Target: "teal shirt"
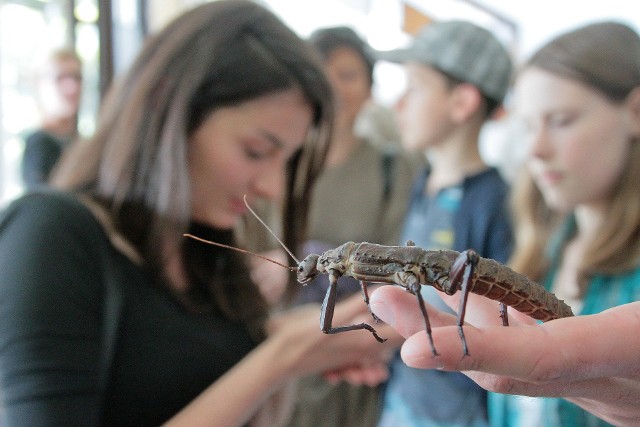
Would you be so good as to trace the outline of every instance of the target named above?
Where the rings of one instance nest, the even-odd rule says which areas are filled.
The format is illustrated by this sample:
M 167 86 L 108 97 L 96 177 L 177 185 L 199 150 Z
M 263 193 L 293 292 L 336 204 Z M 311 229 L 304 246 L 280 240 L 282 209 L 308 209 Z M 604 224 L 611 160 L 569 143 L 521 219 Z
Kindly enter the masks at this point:
M 506 395 L 495 393 L 489 393 L 489 415 L 491 427 L 521 427 L 531 425 L 543 427 L 598 427 L 611 425 L 573 404 L 563 399 L 553 398 L 536 398 Z M 597 275 L 589 283 L 583 302 L 583 307 L 579 314 L 585 315 L 598 313 L 612 307 L 640 300 L 640 264 L 635 269 L 623 274 L 613 275 Z M 554 244 L 564 242 L 573 230 L 574 224 L 570 219 Z M 557 270 L 555 265 L 546 277 L 545 287 L 549 289 Z M 550 252 L 557 254 L 561 245 L 553 245 Z M 531 412 L 527 412 L 522 409 L 531 405 Z M 557 256 L 551 259 L 560 259 Z

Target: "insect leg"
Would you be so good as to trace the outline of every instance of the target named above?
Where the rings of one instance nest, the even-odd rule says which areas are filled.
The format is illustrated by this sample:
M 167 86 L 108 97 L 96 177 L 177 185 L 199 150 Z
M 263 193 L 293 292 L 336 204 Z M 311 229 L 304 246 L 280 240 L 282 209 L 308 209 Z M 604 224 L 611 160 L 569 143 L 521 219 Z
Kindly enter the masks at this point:
M 337 327 L 333 327 L 332 323 L 337 295 L 337 282 L 340 275 L 337 271 L 332 269 L 329 274 L 329 280 L 330 284 L 324 299 L 321 310 L 321 315 L 320 320 L 322 333 L 333 334 L 348 331 L 365 329 L 371 332 L 377 341 L 385 343 L 386 339 L 379 336 L 376 331 L 371 325 L 364 323 L 355 324 Z
M 428 315 L 425 304 L 424 299 L 421 293 L 421 286 L 417 278 L 412 274 L 407 275 L 407 290 L 412 294 L 416 295 L 420 309 L 421 310 L 425 325 L 425 329 L 430 343 L 432 354 L 434 357 L 439 355 L 435 347 L 432 336 L 432 331 Z
M 369 297 L 367 287 L 367 283 L 364 281 L 359 281 L 363 297 L 371 315 L 376 323 L 377 323 L 379 322 L 379 318 L 373 313 L 370 307 L 369 301 Z
M 500 303 L 500 318 L 501 316 L 503 326 L 509 326 L 508 315 L 507 309 L 507 305 L 503 303 Z
M 469 292 L 474 270 L 480 258 L 474 250 L 466 250 L 460 254 L 453 264 L 450 275 L 453 289 L 460 289 L 461 292 L 457 322 L 459 334 L 463 344 L 463 351 L 465 356 L 469 355 L 466 339 L 464 335 L 463 326 Z

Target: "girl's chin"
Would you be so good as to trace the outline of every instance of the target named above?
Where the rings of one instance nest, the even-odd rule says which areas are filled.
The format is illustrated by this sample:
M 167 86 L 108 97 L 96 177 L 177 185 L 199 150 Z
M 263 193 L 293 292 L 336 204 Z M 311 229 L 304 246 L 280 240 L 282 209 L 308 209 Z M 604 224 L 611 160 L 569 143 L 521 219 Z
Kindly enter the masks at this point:
M 551 210 L 562 213 L 566 213 L 570 211 L 574 207 L 568 198 L 559 195 L 553 194 L 555 195 L 545 195 L 544 198 L 546 203 Z
M 203 216 L 195 215 L 194 220 L 201 223 L 206 224 L 211 227 L 221 230 L 228 230 L 233 229 L 240 223 L 241 216 L 228 214 L 226 215 L 209 215 Z
M 240 221 L 240 217 L 237 217 L 233 220 L 221 221 L 217 221 L 211 224 L 215 228 L 217 228 L 223 230 L 234 229 L 238 225 Z

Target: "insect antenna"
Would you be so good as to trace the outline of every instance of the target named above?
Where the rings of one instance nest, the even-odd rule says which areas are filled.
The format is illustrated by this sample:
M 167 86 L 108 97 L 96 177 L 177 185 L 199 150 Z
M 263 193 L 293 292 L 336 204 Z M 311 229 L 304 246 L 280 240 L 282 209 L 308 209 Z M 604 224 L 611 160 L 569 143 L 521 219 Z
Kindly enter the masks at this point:
M 239 248 L 224 244 L 207 240 L 187 233 L 182 236 L 189 238 L 212 245 L 224 248 L 233 250 L 239 252 L 252 255 L 273 263 L 291 271 L 297 270 L 297 267 L 293 267 L 285 265 L 279 262 L 269 258 L 253 252 Z
M 245 194 L 244 198 L 244 202 L 249 211 L 253 214 L 256 219 L 262 224 L 277 241 L 283 248 L 291 257 L 298 265 L 300 262 L 294 255 L 286 246 L 276 235 L 271 229 L 258 215 L 251 207 L 248 203 Z

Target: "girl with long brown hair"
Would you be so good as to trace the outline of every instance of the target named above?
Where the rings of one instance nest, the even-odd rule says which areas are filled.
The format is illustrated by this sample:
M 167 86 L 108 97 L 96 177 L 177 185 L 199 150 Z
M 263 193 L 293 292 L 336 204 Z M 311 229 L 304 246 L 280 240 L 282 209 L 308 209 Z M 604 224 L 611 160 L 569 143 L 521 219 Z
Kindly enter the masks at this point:
M 268 10 L 248 0 L 210 2 L 183 14 L 147 42 L 129 71 L 115 84 L 102 107 L 96 135 L 71 150 L 54 177 L 55 190 L 29 194 L 9 206 L 0 223 L 0 387 L 4 405 L 3 426 L 88 425 L 201 425 L 232 426 L 245 424 L 273 394 L 297 376 L 374 363 L 381 346 L 367 334 L 322 335 L 318 323 L 319 305 L 284 314 L 270 321 L 267 306 L 239 254 L 182 237 L 186 232 L 225 244 L 236 245 L 236 227 L 247 212 L 244 197 L 251 204 L 264 200 L 282 207 L 284 240 L 293 250 L 304 237 L 306 212 L 313 183 L 323 164 L 332 122 L 331 90 L 318 61 L 306 44 Z M 338 310 L 345 323 L 368 312 L 359 297 Z

